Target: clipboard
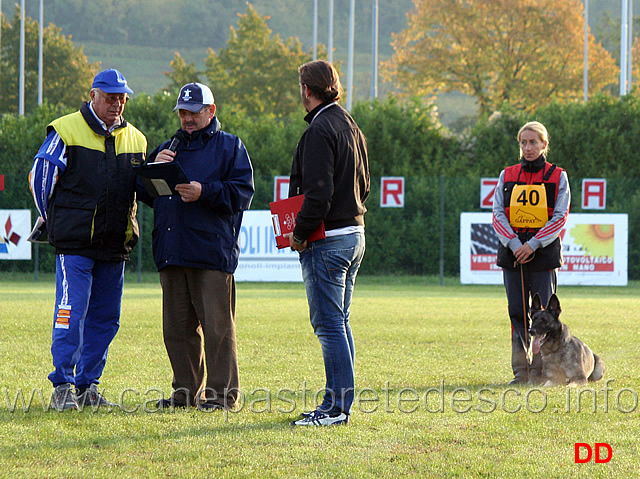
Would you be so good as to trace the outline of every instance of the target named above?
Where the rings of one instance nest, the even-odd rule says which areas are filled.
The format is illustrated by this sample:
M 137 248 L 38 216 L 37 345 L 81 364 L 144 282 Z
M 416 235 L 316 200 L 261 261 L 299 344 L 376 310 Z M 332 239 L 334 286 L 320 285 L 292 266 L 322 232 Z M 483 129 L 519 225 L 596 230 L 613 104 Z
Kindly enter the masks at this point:
M 134 167 L 134 171 L 140 178 L 147 192 L 153 197 L 174 195 L 178 194 L 175 189 L 176 184 L 181 184 L 190 183 L 180 164 L 174 161 L 172 162 L 154 162 Z
M 288 239 L 284 238 L 284 234 L 293 232 L 295 225 L 295 220 L 298 213 L 301 209 L 304 199 L 303 194 L 285 199 L 269 203 L 272 216 L 272 220 L 277 249 L 289 247 L 290 243 Z M 324 221 L 307 239 L 307 243 L 325 238 L 325 234 Z

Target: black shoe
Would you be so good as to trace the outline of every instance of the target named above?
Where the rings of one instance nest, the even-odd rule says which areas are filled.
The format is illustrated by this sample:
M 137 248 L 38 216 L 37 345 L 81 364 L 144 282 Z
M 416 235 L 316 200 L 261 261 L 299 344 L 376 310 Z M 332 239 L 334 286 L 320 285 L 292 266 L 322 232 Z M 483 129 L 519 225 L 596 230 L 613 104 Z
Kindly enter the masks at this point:
M 187 408 L 187 404 L 183 402 L 176 401 L 172 398 L 167 398 L 169 399 L 163 399 L 159 400 L 156 404 L 156 407 L 160 409 L 177 408 Z

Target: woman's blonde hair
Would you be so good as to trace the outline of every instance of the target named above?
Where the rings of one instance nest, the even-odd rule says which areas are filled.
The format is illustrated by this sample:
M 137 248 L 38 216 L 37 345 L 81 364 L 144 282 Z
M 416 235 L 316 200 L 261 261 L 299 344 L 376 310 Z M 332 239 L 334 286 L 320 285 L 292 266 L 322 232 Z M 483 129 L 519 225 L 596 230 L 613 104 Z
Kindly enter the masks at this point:
M 517 135 L 517 140 L 520 145 L 521 135 L 523 132 L 528 130 L 536 133 L 541 141 L 546 142 L 546 146 L 541 153 L 546 156 L 549 149 L 549 136 L 547 130 L 543 124 L 537 121 L 531 121 L 522 126 Z M 523 152 L 520 147 L 520 157 L 523 158 Z

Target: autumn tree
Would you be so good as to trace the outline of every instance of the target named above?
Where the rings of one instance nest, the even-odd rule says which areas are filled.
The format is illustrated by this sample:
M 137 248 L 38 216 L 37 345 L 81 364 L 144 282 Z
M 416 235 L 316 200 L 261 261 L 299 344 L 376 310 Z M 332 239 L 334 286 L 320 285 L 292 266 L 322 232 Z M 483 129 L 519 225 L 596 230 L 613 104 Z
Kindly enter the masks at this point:
M 43 100 L 50 104 L 78 108 L 83 100 L 88 100 L 91 83 L 99 65 L 89 63 L 81 48 L 75 47 L 70 38 L 61 34 L 61 29 L 51 24 L 43 29 Z M 2 39 L 0 61 L 0 113 L 17 113 L 19 105 L 19 53 L 20 31 L 20 13 L 18 8 L 11 24 L 2 16 Z M 33 111 L 37 104 L 38 84 L 38 56 L 39 26 L 37 21 L 27 17 L 25 21 L 25 95 L 24 100 L 26 113 Z
M 633 87 L 635 92 L 638 93 L 639 90 L 637 85 L 640 80 L 640 38 L 635 38 L 632 45 L 632 82 L 631 86 Z
M 581 99 L 583 94 L 583 47 L 584 31 L 582 0 L 414 0 L 415 8 L 408 16 L 408 28 L 394 36 L 393 45 L 395 52 L 392 58 L 382 66 L 385 79 L 395 81 L 406 94 L 431 95 L 451 91 L 460 91 L 476 98 L 481 114 L 486 115 L 507 103 L 519 109 L 532 111 L 554 99 L 563 100 Z M 595 94 L 616 81 L 618 69 L 613 58 L 589 32 L 589 91 Z

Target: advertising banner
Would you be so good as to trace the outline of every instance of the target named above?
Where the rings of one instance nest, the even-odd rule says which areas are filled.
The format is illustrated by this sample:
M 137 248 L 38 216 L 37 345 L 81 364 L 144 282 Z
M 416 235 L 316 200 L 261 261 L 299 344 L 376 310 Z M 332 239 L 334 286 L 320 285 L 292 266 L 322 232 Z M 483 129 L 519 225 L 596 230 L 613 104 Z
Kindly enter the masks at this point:
M 628 281 L 628 214 L 576 214 L 570 213 L 565 227 L 560 234 L 562 242 L 564 265 L 559 271 L 558 284 L 574 285 L 626 286 Z M 460 219 L 460 279 L 462 284 L 502 284 L 502 270 L 495 264 L 499 240 L 492 228 L 492 213 L 462 213 Z
M 279 282 L 302 282 L 302 277 L 298 253 L 288 248 L 277 249 L 271 214 L 270 211 L 264 210 L 245 211 L 239 237 L 240 249 L 239 264 L 235 274 L 236 281 Z
M 31 260 L 31 244 L 27 240 L 31 230 L 31 211 L 27 209 L 25 210 L 0 210 L 0 260 Z

